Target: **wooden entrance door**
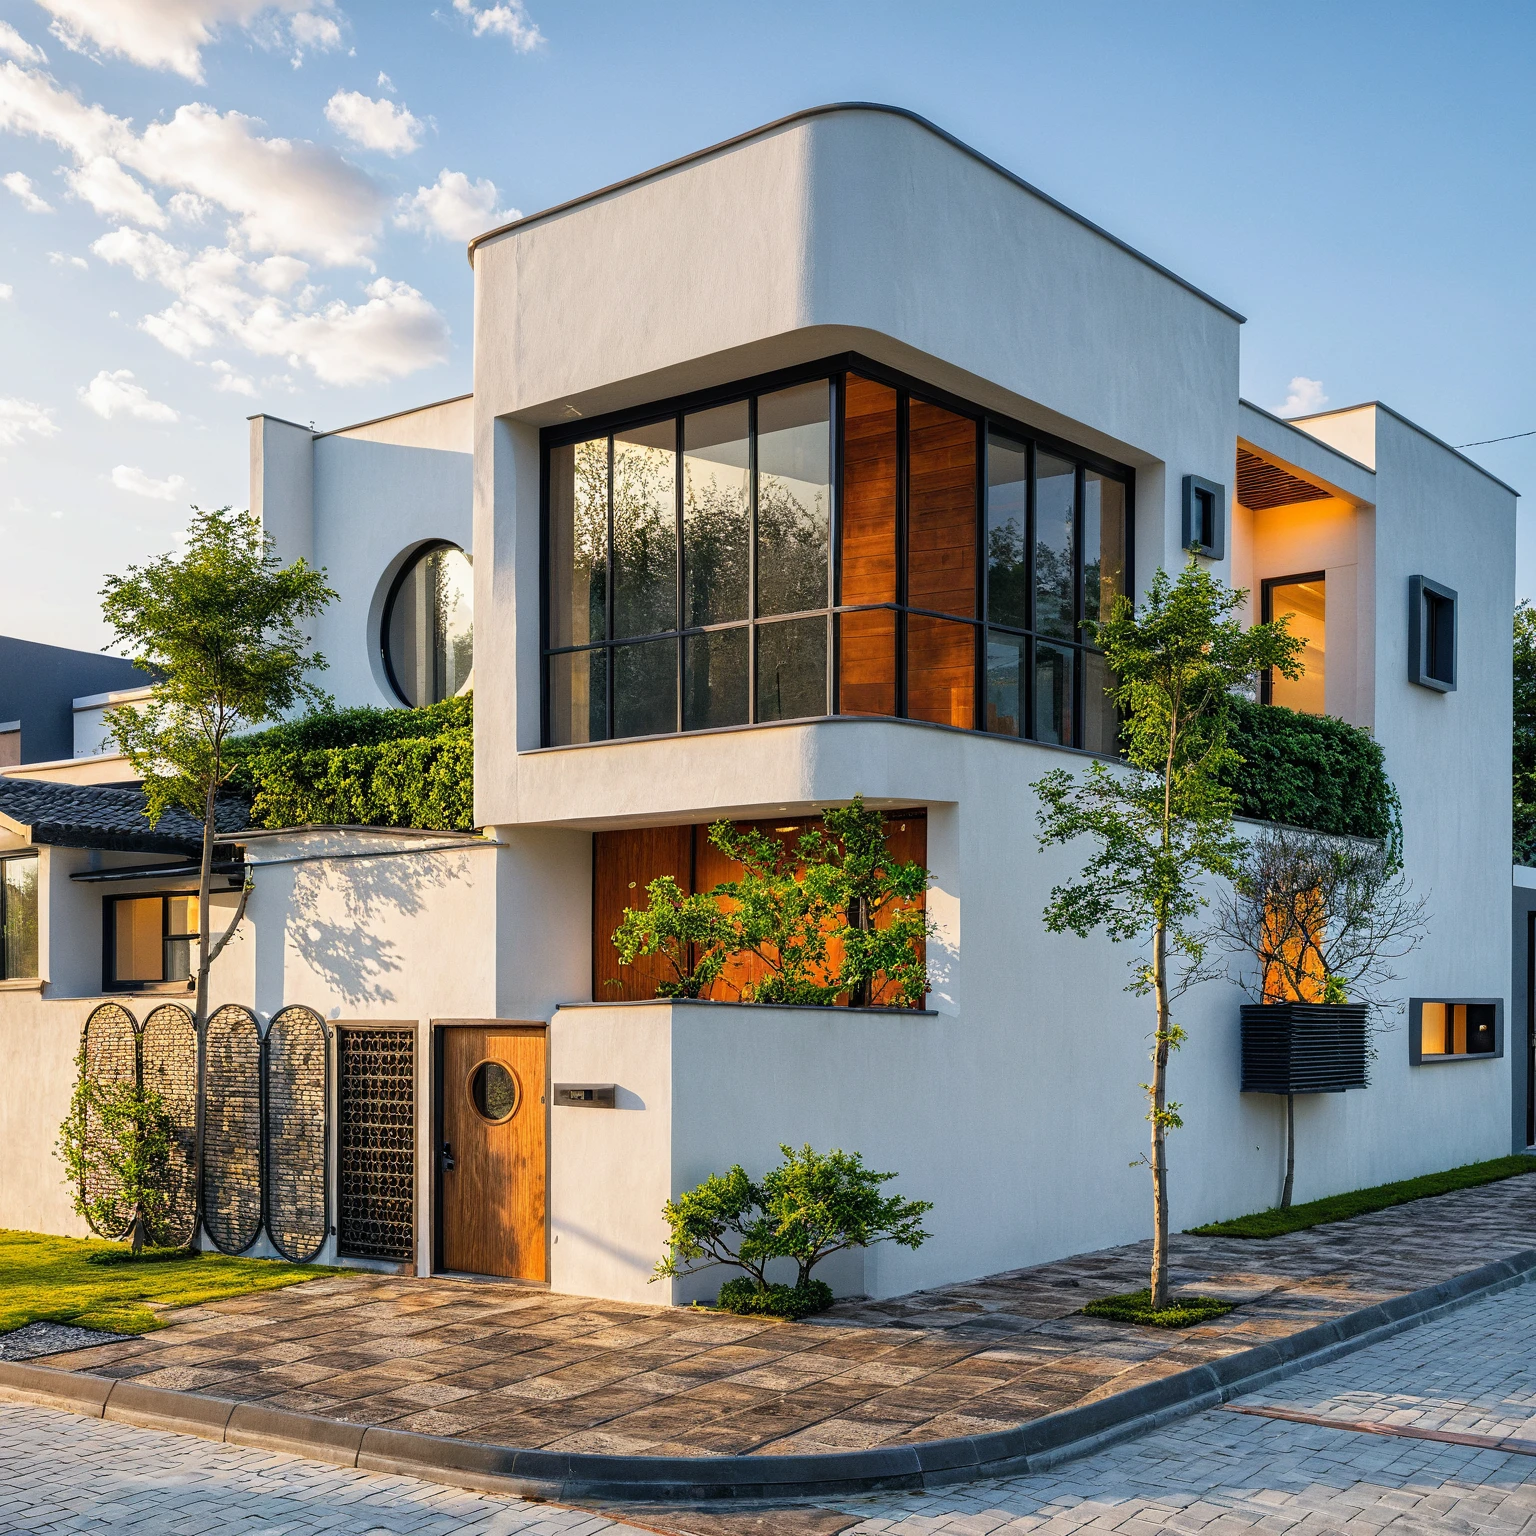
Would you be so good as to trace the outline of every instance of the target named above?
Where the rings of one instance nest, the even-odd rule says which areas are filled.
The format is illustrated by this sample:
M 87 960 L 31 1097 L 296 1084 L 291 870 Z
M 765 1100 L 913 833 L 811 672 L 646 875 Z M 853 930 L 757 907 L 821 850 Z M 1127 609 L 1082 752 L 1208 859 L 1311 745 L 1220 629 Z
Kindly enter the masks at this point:
M 446 1270 L 543 1282 L 548 1278 L 546 1240 L 546 1034 L 544 1025 L 487 1022 L 443 1027 L 439 1086 L 441 1264 Z

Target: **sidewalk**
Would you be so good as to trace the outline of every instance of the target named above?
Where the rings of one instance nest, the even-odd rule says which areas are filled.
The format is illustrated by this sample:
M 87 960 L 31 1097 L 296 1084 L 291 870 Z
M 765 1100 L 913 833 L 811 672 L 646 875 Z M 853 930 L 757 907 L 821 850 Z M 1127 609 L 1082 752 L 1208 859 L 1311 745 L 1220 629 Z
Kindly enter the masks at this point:
M 604 1302 L 490 1283 L 352 1275 L 182 1311 L 163 1332 L 44 1358 L 46 1366 L 344 1421 L 501 1446 L 634 1457 L 784 1456 L 898 1447 L 1010 1429 L 1048 1414 L 1108 1398 L 1536 1248 L 1536 1178 L 1525 1176 L 1264 1242 L 1178 1237 L 1173 1244 L 1174 1284 L 1242 1303 L 1213 1324 L 1180 1331 L 1145 1329 L 1075 1315 L 1088 1300 L 1146 1284 L 1147 1244 L 1131 1245 L 885 1302 L 844 1304 L 801 1325 Z

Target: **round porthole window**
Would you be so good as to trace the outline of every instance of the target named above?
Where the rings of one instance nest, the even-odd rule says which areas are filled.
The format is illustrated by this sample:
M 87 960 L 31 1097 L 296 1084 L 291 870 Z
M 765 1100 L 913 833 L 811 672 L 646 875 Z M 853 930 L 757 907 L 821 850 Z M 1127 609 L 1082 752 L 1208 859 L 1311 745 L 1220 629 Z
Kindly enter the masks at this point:
M 470 681 L 473 662 L 472 576 L 470 560 L 456 545 L 439 543 L 419 549 L 407 562 L 392 585 L 383 614 L 382 650 L 390 683 L 403 702 L 416 708 L 459 694 Z
M 469 1090 L 471 1101 L 476 1113 L 487 1122 L 499 1123 L 510 1119 L 517 1109 L 520 1099 L 519 1085 L 515 1075 L 502 1063 L 487 1059 L 478 1064 L 469 1076 Z

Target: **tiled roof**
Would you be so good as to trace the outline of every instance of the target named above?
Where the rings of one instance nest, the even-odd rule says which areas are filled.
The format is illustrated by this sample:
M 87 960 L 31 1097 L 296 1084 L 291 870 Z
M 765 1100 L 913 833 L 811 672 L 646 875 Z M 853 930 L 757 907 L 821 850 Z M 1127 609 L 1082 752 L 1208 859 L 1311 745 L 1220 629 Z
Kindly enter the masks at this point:
M 177 808 L 167 809 L 153 828 L 144 814 L 145 798 L 142 790 L 28 780 L 0 776 L 0 815 L 29 828 L 33 842 L 79 847 L 195 855 L 201 850 L 202 821 Z M 220 799 L 214 820 L 220 833 L 242 830 L 248 821 L 248 808 L 242 801 Z

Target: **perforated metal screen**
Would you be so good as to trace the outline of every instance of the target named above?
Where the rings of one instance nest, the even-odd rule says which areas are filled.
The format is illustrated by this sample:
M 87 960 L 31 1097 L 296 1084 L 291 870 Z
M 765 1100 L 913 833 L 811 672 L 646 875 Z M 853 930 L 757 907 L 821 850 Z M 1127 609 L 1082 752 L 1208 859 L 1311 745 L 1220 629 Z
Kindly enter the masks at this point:
M 343 1255 L 407 1261 L 414 1256 L 415 1114 L 415 1034 L 411 1029 L 350 1026 L 338 1029 L 337 1057 L 338 1149 L 338 1249 Z

